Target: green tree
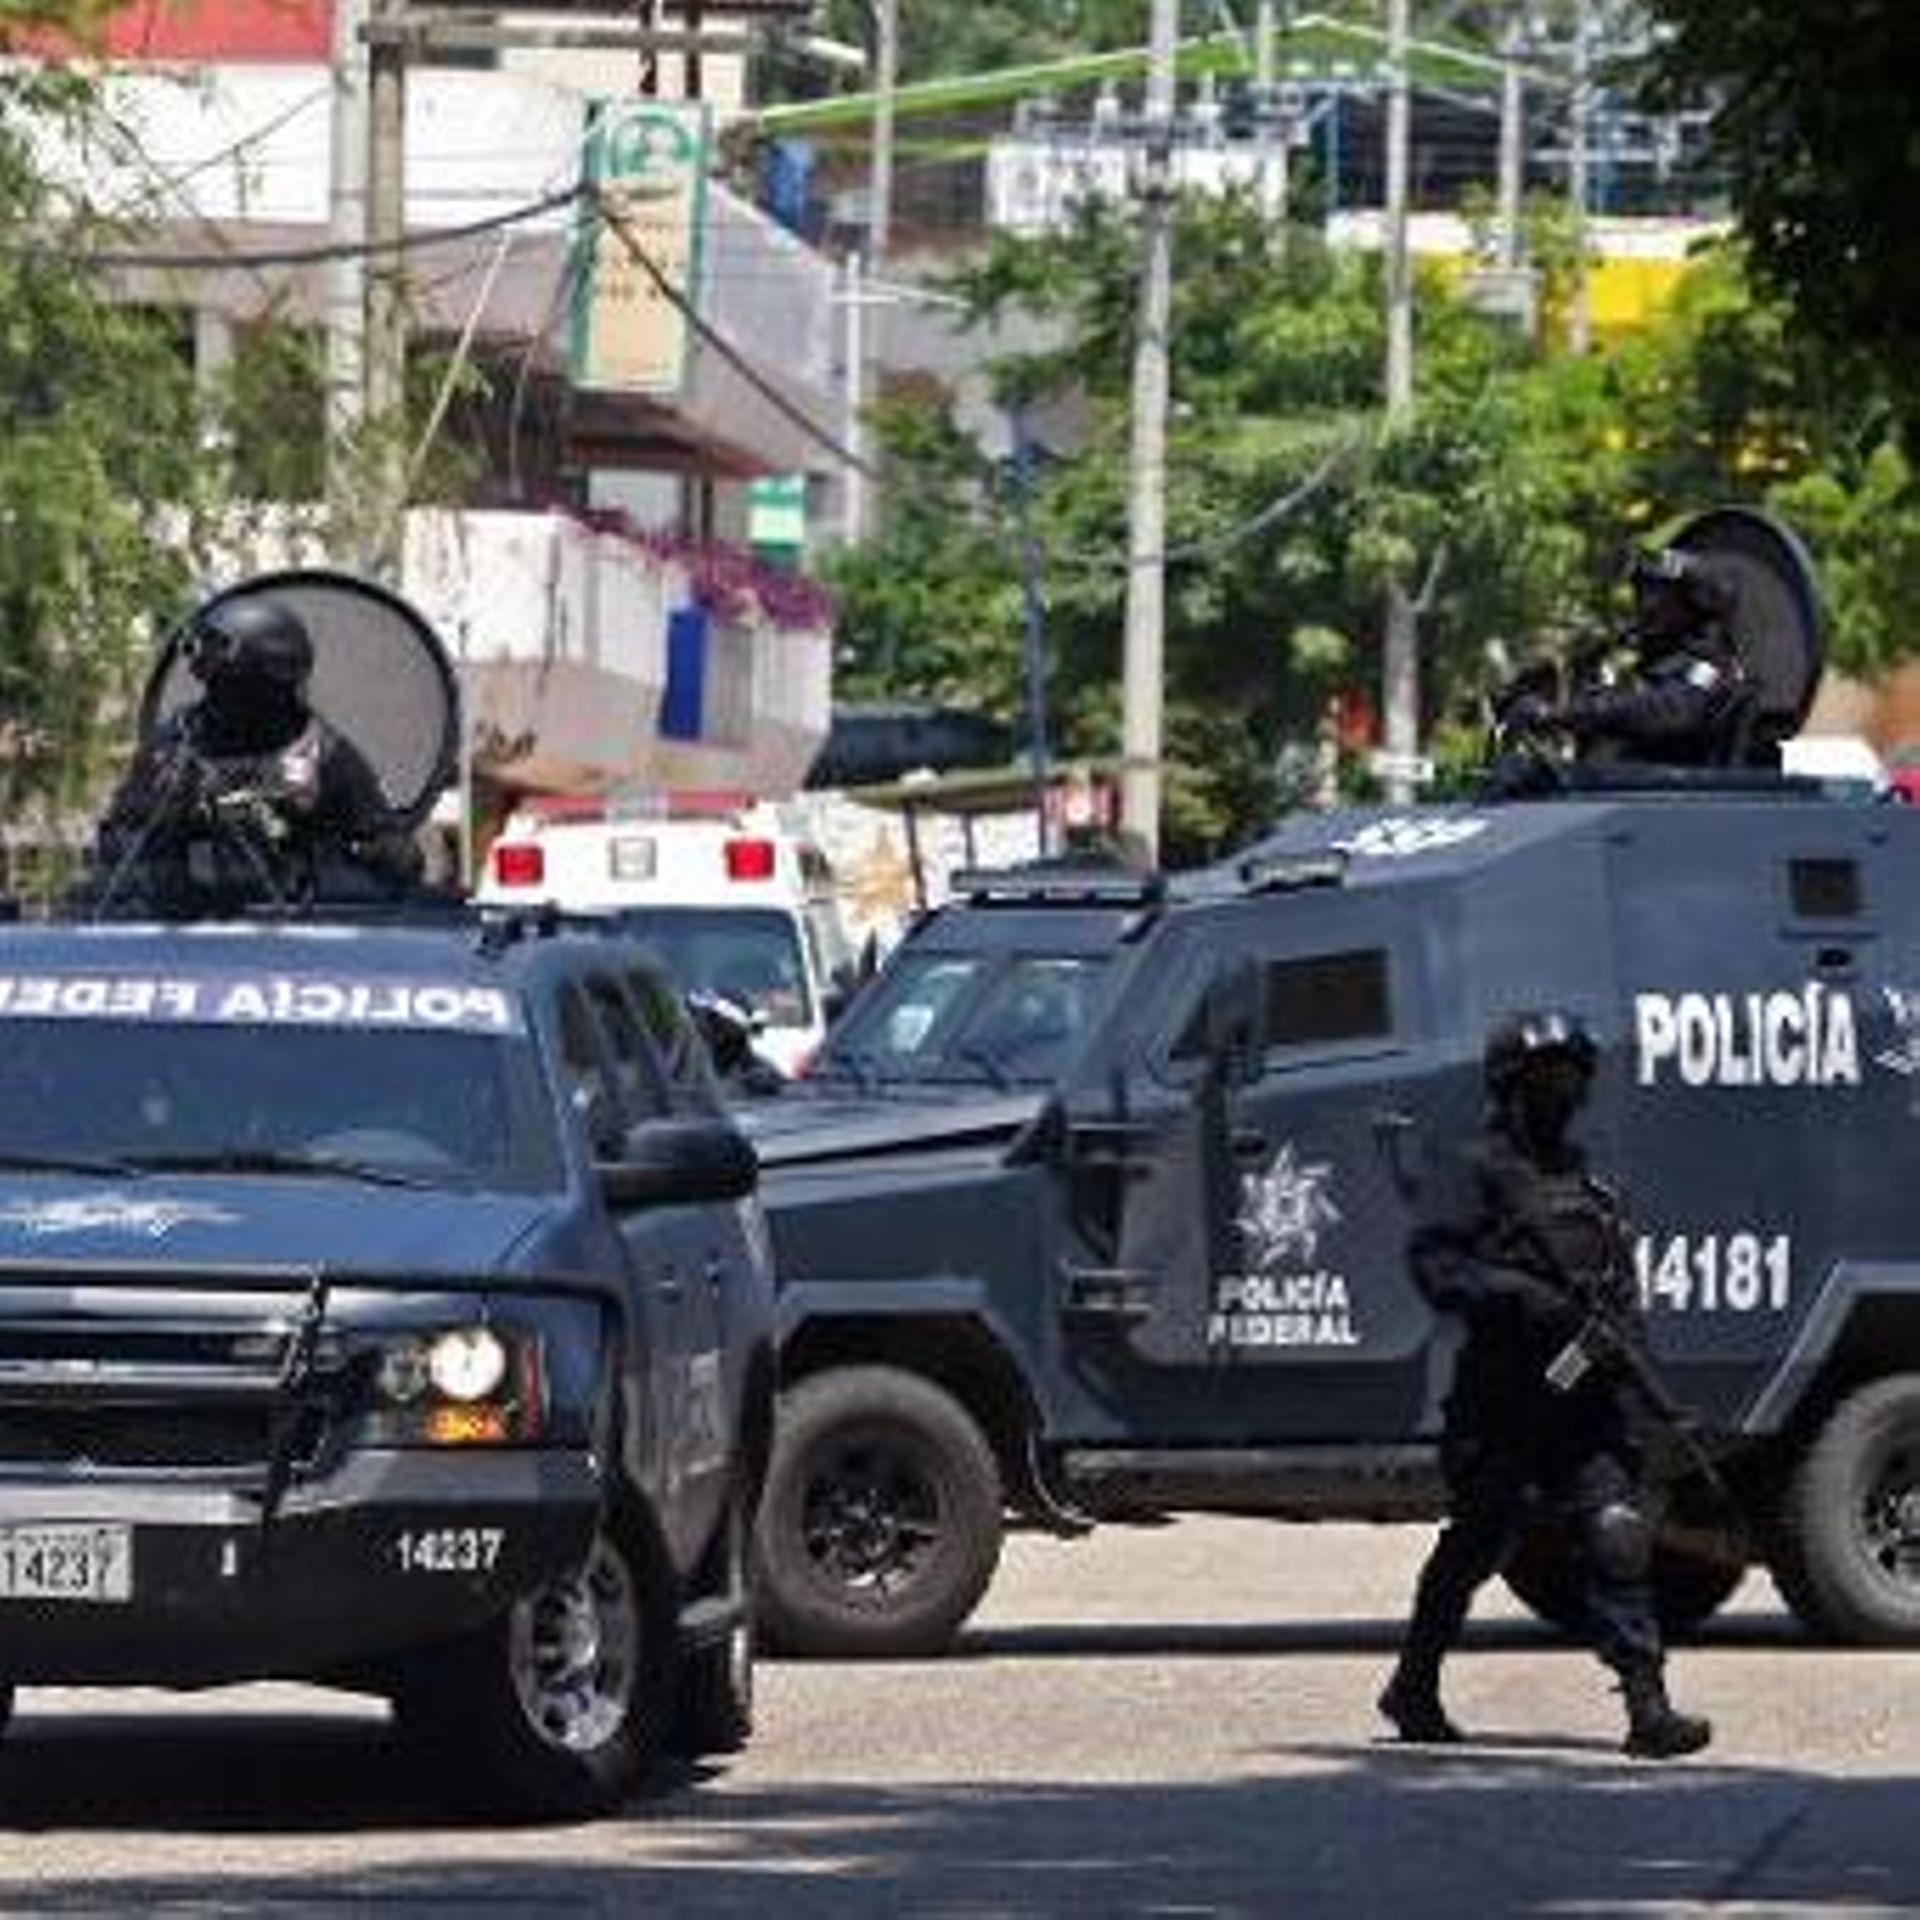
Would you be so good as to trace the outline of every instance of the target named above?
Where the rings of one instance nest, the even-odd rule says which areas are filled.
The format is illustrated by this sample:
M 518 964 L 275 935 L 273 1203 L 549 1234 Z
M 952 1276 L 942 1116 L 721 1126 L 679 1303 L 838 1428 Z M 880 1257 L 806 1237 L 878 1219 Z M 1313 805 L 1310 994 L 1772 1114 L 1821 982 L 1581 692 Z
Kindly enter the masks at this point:
M 87 252 L 115 237 L 98 222 L 57 198 L 37 171 L 28 129 L 36 122 L 87 111 L 85 90 L 58 70 L 17 73 L 0 93 L 0 529 L 0 818 L 57 825 L 96 788 L 108 735 L 101 724 L 130 693 L 132 667 L 157 615 L 178 605 L 189 578 L 193 529 L 208 494 L 203 432 L 177 318 L 109 304 L 83 263 Z
M 1279 804 L 1286 765 L 1311 748 L 1330 698 L 1377 682 L 1380 611 L 1388 578 L 1433 582 L 1429 679 L 1436 712 L 1487 682 L 1499 635 L 1514 642 L 1576 597 L 1601 464 L 1587 445 L 1560 462 L 1512 457 L 1514 436 L 1564 434 L 1567 406 L 1507 393 L 1523 357 L 1511 338 L 1430 287 L 1423 300 L 1421 407 L 1412 433 L 1385 442 L 1375 418 L 1383 349 L 1377 264 L 1333 253 L 1308 231 L 1279 232 L 1248 202 L 1197 200 L 1181 210 L 1175 276 L 1176 412 L 1169 443 L 1168 846 L 1190 857 L 1229 845 Z M 1003 241 L 959 285 L 983 316 L 1016 306 L 1057 322 L 1061 345 L 998 368 L 1008 401 L 1074 392 L 1085 424 L 1080 448 L 1048 471 L 1034 511 L 1046 558 L 1048 644 L 1058 742 L 1073 752 L 1112 751 L 1126 582 L 1125 497 L 1136 246 L 1126 219 L 1094 213 L 1062 241 Z M 946 433 L 892 419 L 895 516 L 878 548 L 839 561 L 847 654 L 867 683 L 971 698 L 1010 716 L 1019 714 L 1018 578 L 1005 485 Z M 938 593 L 922 597 L 933 544 Z
M 1184 206 L 1178 228 L 1169 494 L 1167 847 L 1187 859 L 1237 842 L 1285 801 L 1288 768 L 1308 758 L 1330 699 L 1369 700 L 1378 682 L 1381 609 L 1390 578 L 1424 594 L 1423 667 L 1429 726 L 1444 761 L 1463 766 L 1478 755 L 1485 699 L 1527 656 L 1584 645 L 1616 623 L 1623 551 L 1677 514 L 1729 499 L 1775 506 L 1805 534 L 1826 576 L 1837 663 L 1868 672 L 1915 648 L 1904 614 L 1920 581 L 1920 499 L 1887 410 L 1870 388 L 1840 379 L 1779 298 L 1755 295 L 1736 249 L 1702 262 L 1665 320 L 1620 350 L 1578 358 L 1539 354 L 1432 282 L 1419 295 L 1419 401 L 1407 430 L 1387 438 L 1378 421 L 1382 312 L 1376 263 L 1330 252 L 1309 232 L 1276 233 L 1251 206 L 1207 201 Z M 1074 451 L 1047 466 L 1033 508 L 1044 556 L 1054 742 L 1076 754 L 1114 751 L 1124 608 L 1128 386 L 1137 251 L 1125 219 L 1095 214 L 1067 237 L 1002 243 L 957 283 L 983 316 L 1016 307 L 1052 319 L 1059 343 L 995 370 L 1007 401 L 1074 393 L 1081 425 Z M 1021 724 L 1019 554 L 1008 484 L 937 406 L 923 400 L 888 408 L 881 422 L 895 467 L 882 537 L 835 560 L 848 686 L 972 702 Z
M 1652 11 L 1668 31 L 1656 52 L 1651 88 L 1657 103 L 1715 102 L 1714 138 L 1758 272 L 1789 295 L 1802 321 L 1816 330 L 1830 356 L 1867 361 L 1887 380 L 1911 431 L 1920 428 L 1920 255 L 1909 243 L 1912 206 L 1920 192 L 1920 146 L 1913 134 L 1913 100 L 1920 91 L 1920 32 L 1911 7 L 1872 0 L 1652 0 Z

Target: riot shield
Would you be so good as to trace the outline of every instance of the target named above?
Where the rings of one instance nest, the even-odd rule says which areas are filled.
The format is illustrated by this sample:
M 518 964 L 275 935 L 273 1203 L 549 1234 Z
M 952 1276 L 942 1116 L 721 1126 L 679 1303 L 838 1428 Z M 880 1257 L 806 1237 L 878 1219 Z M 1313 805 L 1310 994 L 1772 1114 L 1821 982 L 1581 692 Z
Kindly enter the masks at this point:
M 1726 504 L 1687 517 L 1662 543 L 1697 557 L 1733 597 L 1727 629 L 1759 693 L 1755 732 L 1761 742 L 1774 745 L 1797 733 L 1812 705 L 1824 665 L 1824 612 L 1814 563 L 1790 527 L 1758 508 Z
M 394 593 L 359 577 L 321 569 L 297 569 L 252 576 L 211 597 L 168 634 L 149 677 L 140 706 L 139 729 L 142 745 L 203 691 L 189 664 L 189 641 L 212 608 L 255 597 L 283 604 L 303 621 L 314 645 L 314 667 L 307 697 L 315 713 L 362 753 L 378 779 L 394 832 L 408 832 L 420 823 L 454 776 L 459 748 L 459 702 L 457 673 L 443 643 L 422 614 Z

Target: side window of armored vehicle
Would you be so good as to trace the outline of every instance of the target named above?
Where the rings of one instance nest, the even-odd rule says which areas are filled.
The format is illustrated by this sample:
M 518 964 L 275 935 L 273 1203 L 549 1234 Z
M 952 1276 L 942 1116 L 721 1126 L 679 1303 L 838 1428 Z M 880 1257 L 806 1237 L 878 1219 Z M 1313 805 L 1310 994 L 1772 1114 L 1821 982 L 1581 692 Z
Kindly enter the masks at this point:
M 584 1126 L 596 1157 L 613 1158 L 618 1154 L 622 1133 L 622 1108 L 613 1076 L 612 1061 L 583 991 L 571 983 L 562 989 L 558 1003 L 560 1051 L 560 1065 L 569 1101 Z
M 1372 948 L 1269 961 L 1263 970 L 1267 1050 L 1326 1047 L 1391 1038 L 1393 1028 L 1387 952 L 1382 949 Z
M 616 1087 L 628 1121 L 664 1115 L 670 1107 L 666 1080 L 659 1060 L 617 978 L 597 973 L 587 983 L 588 995 L 614 1059 Z
M 1382 948 L 1356 948 L 1324 953 L 1273 958 L 1259 962 L 1258 990 L 1264 1051 L 1270 1064 L 1284 1064 L 1289 1053 L 1363 1048 L 1392 1038 L 1394 1031 L 1389 956 Z M 1209 1009 L 1204 995 L 1181 1029 L 1171 1050 L 1171 1059 L 1178 1064 L 1197 1063 L 1206 1056 L 1209 1034 Z
M 1823 922 L 1855 920 L 1866 910 L 1859 864 L 1850 857 L 1793 857 L 1787 862 L 1787 885 L 1789 910 L 1795 920 Z

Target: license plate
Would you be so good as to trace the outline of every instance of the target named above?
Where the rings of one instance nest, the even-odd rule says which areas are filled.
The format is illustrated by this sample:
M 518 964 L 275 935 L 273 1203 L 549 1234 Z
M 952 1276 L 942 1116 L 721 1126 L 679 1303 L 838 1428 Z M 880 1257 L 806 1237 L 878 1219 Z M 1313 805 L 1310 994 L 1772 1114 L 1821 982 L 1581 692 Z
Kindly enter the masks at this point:
M 132 1529 L 124 1524 L 66 1525 L 0 1527 L 0 1600 L 61 1601 L 124 1603 L 132 1598 Z

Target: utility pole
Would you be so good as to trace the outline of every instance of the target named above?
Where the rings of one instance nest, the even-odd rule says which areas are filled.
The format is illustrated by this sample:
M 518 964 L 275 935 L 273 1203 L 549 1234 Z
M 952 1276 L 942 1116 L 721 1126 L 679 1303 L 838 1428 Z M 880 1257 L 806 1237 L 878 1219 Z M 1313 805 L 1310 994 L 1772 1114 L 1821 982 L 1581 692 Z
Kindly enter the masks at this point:
M 1044 609 L 1041 548 L 1033 523 L 1032 504 L 1035 452 L 1024 402 L 1016 402 L 1011 413 L 1012 456 L 1021 549 L 1024 672 L 1026 687 L 1029 762 L 1033 786 L 1037 853 L 1044 859 L 1052 849 L 1047 809 L 1050 776 L 1045 675 Z
M 1524 89 L 1520 64 L 1521 32 L 1517 22 L 1509 24 L 1503 39 L 1496 234 L 1497 265 L 1509 277 L 1519 271 L 1522 253 L 1521 227 L 1524 174 Z
M 867 216 L 863 250 L 850 254 L 845 264 L 845 296 L 848 313 L 845 350 L 847 403 L 846 444 L 856 455 L 865 456 L 864 416 L 869 388 L 867 359 L 872 346 L 863 313 L 867 280 L 883 280 L 891 241 L 898 48 L 898 0 L 872 0 L 875 36 L 873 77 L 874 105 L 871 135 Z M 843 536 L 849 543 L 864 539 L 875 518 L 878 489 L 866 475 L 849 465 L 843 478 Z
M 1258 0 L 1255 17 L 1255 65 L 1256 81 L 1265 98 L 1275 81 L 1274 42 L 1276 20 L 1274 0 Z
M 1568 324 L 1568 346 L 1573 355 L 1584 355 L 1589 351 L 1591 328 L 1587 256 L 1590 189 L 1591 85 L 1590 43 L 1591 33 L 1590 0 L 1578 0 L 1575 12 L 1570 109 L 1569 184 L 1574 260 Z
M 363 566 L 392 578 L 398 574 L 403 547 L 406 478 L 405 379 L 407 338 L 406 263 L 401 247 L 405 229 L 405 178 L 406 54 L 398 0 L 374 0 L 374 32 L 368 48 L 368 142 L 365 243 L 368 248 L 365 391 L 366 423 L 373 441 L 374 469 L 365 477 L 372 510 L 365 520 Z
M 1164 690 L 1166 428 L 1170 393 L 1171 177 L 1179 0 L 1153 0 L 1145 106 L 1145 134 L 1141 176 L 1143 249 L 1132 386 L 1128 558 L 1124 640 L 1122 742 L 1122 823 L 1150 862 L 1158 862 Z
M 1412 284 L 1408 236 L 1411 117 L 1410 78 L 1410 0 L 1388 0 L 1388 82 L 1385 170 L 1386 326 L 1385 410 L 1389 433 L 1407 425 L 1414 400 Z M 1385 787 L 1390 802 L 1404 805 L 1413 798 L 1419 741 L 1418 614 L 1405 582 L 1396 577 L 1388 585 L 1383 652 Z
M 856 248 L 843 261 L 841 297 L 845 314 L 845 331 L 843 344 L 845 408 L 843 438 L 847 451 L 855 457 L 842 469 L 842 539 L 851 546 L 864 538 L 867 527 L 867 477 L 862 464 L 866 457 L 864 424 L 865 282 L 862 254 Z
M 898 0 L 875 0 L 875 46 L 874 99 L 867 230 L 867 268 L 877 278 L 885 278 L 891 237 L 895 140 L 895 117 L 898 65 Z
M 347 533 L 355 491 L 355 460 L 365 419 L 366 261 L 359 248 L 365 236 L 368 147 L 366 52 L 360 33 L 365 19 L 365 0 L 334 0 L 330 51 L 331 95 L 329 166 L 329 238 L 337 253 L 325 269 L 326 381 L 325 473 L 330 551 L 337 564 L 348 564 Z

